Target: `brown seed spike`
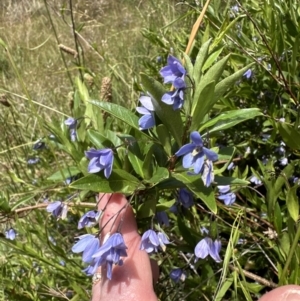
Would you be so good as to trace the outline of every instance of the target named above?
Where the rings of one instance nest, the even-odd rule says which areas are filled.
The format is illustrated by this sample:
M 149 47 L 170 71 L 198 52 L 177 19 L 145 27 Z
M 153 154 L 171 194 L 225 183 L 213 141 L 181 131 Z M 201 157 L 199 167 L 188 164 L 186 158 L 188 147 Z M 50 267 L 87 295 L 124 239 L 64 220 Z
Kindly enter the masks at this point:
M 78 55 L 77 51 L 62 44 L 59 44 L 58 46 L 60 50 L 61 50 L 69 54 L 73 55 L 74 59 L 76 59 Z
M 112 100 L 112 83 L 110 78 L 108 77 L 104 77 L 102 80 L 100 95 L 100 99 L 104 101 L 111 102 Z

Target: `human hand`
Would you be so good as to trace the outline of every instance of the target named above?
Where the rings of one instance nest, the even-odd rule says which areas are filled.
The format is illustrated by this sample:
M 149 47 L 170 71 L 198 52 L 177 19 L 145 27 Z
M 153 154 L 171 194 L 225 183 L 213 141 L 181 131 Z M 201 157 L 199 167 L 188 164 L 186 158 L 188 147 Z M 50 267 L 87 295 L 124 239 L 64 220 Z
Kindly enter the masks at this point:
M 124 258 L 124 264 L 121 266 L 114 266 L 112 273 L 112 280 L 106 279 L 106 268 L 102 267 L 98 269 L 97 273 L 101 273 L 101 279 L 94 284 L 92 294 L 93 294 L 92 301 L 120 301 L 124 300 L 137 301 L 158 301 L 153 289 L 153 280 L 157 282 L 158 276 L 158 269 L 157 264 L 151 262 L 147 253 L 139 249 L 141 238 L 138 233 L 135 219 L 131 206 L 126 206 L 128 202 L 124 196 L 120 194 L 100 194 L 99 210 L 105 209 L 103 216 L 100 223 L 101 227 L 105 226 L 101 235 L 102 239 L 110 231 L 114 234 L 121 221 L 122 225 L 121 230 L 125 243 L 128 248 L 127 252 L 128 256 Z M 258 301 L 300 301 L 300 286 L 294 285 L 287 285 L 275 289 L 261 297 Z

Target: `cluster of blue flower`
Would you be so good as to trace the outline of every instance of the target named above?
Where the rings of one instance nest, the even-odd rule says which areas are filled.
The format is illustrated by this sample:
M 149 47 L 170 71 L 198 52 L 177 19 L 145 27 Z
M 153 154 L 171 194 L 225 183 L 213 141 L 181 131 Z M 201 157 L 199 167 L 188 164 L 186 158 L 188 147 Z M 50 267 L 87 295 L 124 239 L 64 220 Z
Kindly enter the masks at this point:
M 84 271 L 88 275 L 93 275 L 99 266 L 106 266 L 108 279 L 112 279 L 112 269 L 113 265 L 117 265 L 121 266 L 123 263 L 122 257 L 127 257 L 127 247 L 121 233 L 117 232 L 113 234 L 109 233 L 100 245 L 99 232 L 96 234 L 85 234 L 78 237 L 79 240 L 75 244 L 71 250 L 75 253 L 82 253 L 82 261 L 88 264 Z M 212 162 L 218 160 L 218 154 L 211 150 L 205 147 L 201 135 L 194 130 L 190 135 L 191 142 L 184 145 L 175 153 L 176 158 L 183 156 L 182 164 L 184 168 L 193 169 L 193 171 L 188 171 L 189 175 L 201 174 L 203 181 L 206 186 L 210 186 L 214 179 Z M 185 77 L 187 73 L 179 60 L 172 56 L 168 56 L 168 65 L 162 68 L 160 72 L 166 84 L 172 84 L 174 91 L 167 92 L 162 96 L 162 101 L 168 105 L 172 105 L 174 110 L 181 109 L 184 103 L 184 91 L 186 88 Z M 84 153 L 89 160 L 88 169 L 88 173 L 97 173 L 103 170 L 106 178 L 111 177 L 114 159 L 114 153 L 112 148 L 97 149 L 92 148 Z M 164 232 L 159 232 L 149 229 L 142 236 L 140 250 L 144 250 L 148 253 L 158 252 L 160 250 L 165 251 L 166 245 L 170 243 Z M 206 258 L 208 255 L 217 262 L 221 261 L 219 254 L 221 247 L 221 242 L 218 238 L 214 241 L 209 237 L 204 237 L 195 247 L 194 254 L 197 260 Z M 136 109 L 139 113 L 143 115 L 139 120 L 139 126 L 141 130 L 149 129 L 155 126 L 155 110 L 151 96 L 143 95 L 139 100 L 142 105 Z M 101 211 L 93 210 L 84 214 L 80 219 L 78 223 L 78 230 L 87 227 L 92 227 L 98 224 L 102 215 Z M 177 203 L 169 210 L 176 212 L 176 204 L 180 203 L 185 208 L 189 208 L 194 205 L 193 195 L 187 188 L 180 188 L 178 191 Z M 65 218 L 68 210 L 67 204 L 60 201 L 56 201 L 47 205 L 47 211 L 51 213 L 56 218 Z M 218 199 L 224 201 L 225 205 L 230 205 L 234 202 L 236 197 L 234 193 L 230 191 L 230 186 L 218 186 L 219 192 Z M 76 141 L 77 120 L 70 117 L 65 122 L 69 129 L 71 141 Z M 171 271 L 170 277 L 176 282 L 185 279 L 186 275 L 184 270 L 178 268 Z M 166 212 L 157 212 L 155 217 L 161 225 L 169 226 L 169 221 Z M 7 235 L 10 240 L 13 236 L 11 230 Z

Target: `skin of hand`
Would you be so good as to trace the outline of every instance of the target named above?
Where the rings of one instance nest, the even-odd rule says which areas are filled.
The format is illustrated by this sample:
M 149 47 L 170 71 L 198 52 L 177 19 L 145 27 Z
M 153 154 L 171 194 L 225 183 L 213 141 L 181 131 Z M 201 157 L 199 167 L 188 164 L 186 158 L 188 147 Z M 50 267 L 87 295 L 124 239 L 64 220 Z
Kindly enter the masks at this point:
M 300 286 L 296 285 L 286 285 L 277 288 L 267 293 L 258 300 L 260 301 L 300 301 Z
M 139 301 L 158 301 L 153 289 L 153 281 L 156 282 L 159 276 L 159 271 L 156 262 L 150 260 L 148 254 L 144 251 L 139 250 L 141 238 L 138 233 L 135 219 L 131 206 L 125 207 L 128 202 L 123 194 L 99 194 L 100 201 L 98 207 L 100 211 L 106 208 L 100 223 L 100 227 L 106 225 L 101 235 L 102 241 L 106 234 L 110 232 L 115 234 L 122 219 L 122 226 L 120 231 L 124 238 L 125 243 L 128 248 L 127 252 L 128 257 L 123 258 L 124 262 L 123 266 L 113 266 L 112 280 L 106 279 L 106 271 L 105 267 L 99 268 L 97 272 L 102 274 L 102 279 L 93 286 L 92 295 L 92 301 L 120 301 L 124 300 Z M 285 285 L 277 288 L 263 295 L 258 301 L 300 301 L 300 286 L 296 285 Z M 120 214 L 116 215 L 120 210 Z
M 158 301 L 153 289 L 153 280 L 158 279 L 158 266 L 151 262 L 147 252 L 139 250 L 141 238 L 137 231 L 136 221 L 131 206 L 125 206 L 128 202 L 122 194 L 99 194 L 100 201 L 98 207 L 99 211 L 105 209 L 100 223 L 100 227 L 106 225 L 101 234 L 102 241 L 108 232 L 115 233 L 121 221 L 121 227 L 120 231 L 123 236 L 125 243 L 128 248 L 127 251 L 128 257 L 122 258 L 125 263 L 121 266 L 114 266 L 112 273 L 112 280 L 106 279 L 106 267 L 101 267 L 97 272 L 102 274 L 102 279 L 93 285 L 92 296 L 92 301 L 119 301 L 124 300 L 139 301 L 143 300 L 152 301 Z M 120 214 L 116 215 L 120 210 Z M 153 267 L 153 273 L 151 267 Z

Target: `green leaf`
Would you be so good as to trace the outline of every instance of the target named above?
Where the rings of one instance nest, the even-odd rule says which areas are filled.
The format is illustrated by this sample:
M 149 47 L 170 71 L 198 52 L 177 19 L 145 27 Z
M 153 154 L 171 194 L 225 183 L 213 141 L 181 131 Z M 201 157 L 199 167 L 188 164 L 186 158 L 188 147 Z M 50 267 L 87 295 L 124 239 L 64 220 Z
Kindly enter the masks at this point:
M 88 137 L 90 141 L 95 147 L 97 149 L 107 148 L 111 148 L 112 146 L 112 142 L 106 137 L 101 133 L 97 131 L 90 129 L 87 132 Z
M 47 123 L 45 126 L 50 132 L 54 134 L 54 135 L 59 141 L 60 142 L 59 147 L 66 152 L 71 155 L 76 162 L 80 161 L 82 157 L 82 153 L 79 152 L 76 148 L 74 143 L 71 143 L 69 139 L 67 138 L 63 129 L 65 128 L 64 123 L 61 128 L 55 121 L 51 123 Z M 59 144 L 55 143 L 56 147 Z
M 105 102 L 96 100 L 90 100 L 89 102 L 95 106 L 96 106 L 107 112 L 111 115 L 122 121 L 138 131 L 142 134 L 147 137 L 148 141 L 149 140 L 149 136 L 145 133 L 139 130 L 138 121 L 139 119 L 134 113 L 127 109 L 119 105 L 112 103 Z
M 155 110 L 155 112 L 164 125 L 167 127 L 171 134 L 175 139 L 179 146 L 182 144 L 183 128 L 182 120 L 180 114 L 180 110 L 174 110 L 173 107 L 162 102 L 161 99 L 166 92 L 165 88 L 157 81 L 152 78 L 148 77 L 147 75 L 142 73 L 141 76 L 141 80 L 144 87 L 150 94 L 154 99 L 152 99 Z
M 87 103 L 89 99 L 89 94 L 87 89 L 85 85 L 80 79 L 79 77 L 76 77 L 75 82 L 76 85 L 81 99 L 86 106 L 87 104 Z
M 211 54 L 205 62 L 204 66 L 202 68 L 202 72 L 206 71 L 217 59 L 223 50 L 224 48 L 225 47 L 221 47 L 221 48 Z
M 175 204 L 176 200 L 174 198 L 173 200 L 161 203 L 158 203 L 156 207 L 156 211 L 158 212 L 160 211 L 164 211 L 168 210 Z
M 7 213 L 9 213 L 11 210 L 11 208 L 10 208 L 8 200 L 1 196 L 0 201 L 0 212 Z
M 188 74 L 191 75 L 193 74 L 193 65 L 189 56 L 185 53 L 183 53 L 185 65 L 185 69 L 186 69 Z
M 212 132 L 216 132 L 230 128 L 240 123 L 253 118 L 259 116 L 263 115 L 261 111 L 257 108 L 250 108 L 246 109 L 242 109 L 229 111 L 225 112 L 210 120 L 203 125 L 201 126 L 200 131 L 201 132 L 205 129 L 209 128 L 209 132 L 212 133 Z
M 215 175 L 214 181 L 215 183 L 216 181 L 217 185 L 243 185 L 245 186 L 250 184 L 250 182 L 242 179 L 230 177 L 224 177 Z
M 48 180 L 56 182 L 61 181 L 63 181 L 68 178 L 76 175 L 81 172 L 80 171 L 76 166 L 71 166 L 66 168 L 65 168 L 56 172 L 46 179 Z
M 134 143 L 128 147 L 128 158 L 134 170 L 139 176 L 143 178 L 144 177 L 143 166 L 143 162 L 140 157 L 140 152 L 139 147 L 137 142 Z
M 294 150 L 300 150 L 300 132 L 296 129 L 290 125 L 287 125 L 289 124 L 283 122 L 279 122 L 278 124 L 278 128 L 283 140 L 288 146 Z
M 169 172 L 167 168 L 162 167 L 158 167 L 155 172 L 154 174 L 147 182 L 151 183 L 155 185 L 163 181 L 164 180 L 169 178 Z
M 221 161 L 225 161 L 226 163 L 220 168 L 216 169 L 216 167 L 215 166 L 214 173 L 215 175 L 220 174 L 221 174 L 225 171 L 235 155 L 236 149 L 235 147 L 223 147 L 217 151 L 218 155 L 218 160 Z M 218 165 L 217 167 L 219 167 Z
M 26 204 L 26 205 L 30 204 L 30 203 L 34 197 L 37 195 L 35 194 L 29 194 L 31 195 L 27 195 L 21 198 L 15 203 L 14 204 L 12 208 L 11 207 L 11 211 L 14 211 L 15 210 L 22 205 Z M 0 207 L 1 209 L 1 205 L 0 203 Z M 0 202 L 1 204 L 1 199 Z
M 144 202 L 138 207 L 137 214 L 138 218 L 141 218 L 139 219 L 150 217 L 154 215 L 156 211 L 156 202 L 155 198 L 148 200 Z
M 202 93 L 202 90 L 208 85 L 207 83 L 211 84 L 213 81 L 217 83 L 224 70 L 230 55 L 227 55 L 211 67 L 200 80 L 200 82 L 195 82 L 196 86 L 192 107 L 192 117 L 194 112 L 197 105 L 199 105 L 198 102 Z M 216 91 L 215 93 L 215 97 L 206 99 L 206 98 L 202 99 L 201 102 L 204 108 L 202 110 L 201 116 L 204 117 L 207 112 L 211 109 L 214 104 L 219 98 L 216 97 Z
M 153 153 L 155 145 L 153 144 L 149 145 L 148 146 L 145 159 L 144 160 L 142 168 L 143 170 L 144 177 L 145 179 L 149 179 L 152 177 L 153 173 Z
M 292 219 L 296 222 L 298 221 L 299 215 L 299 201 L 296 193 L 297 191 L 298 185 L 293 186 L 293 187 L 288 189 L 286 199 L 287 208 L 290 215 Z
M 195 195 L 201 199 L 212 212 L 216 214 L 217 212 L 217 207 L 214 192 L 212 188 L 204 186 L 204 184 L 200 176 L 198 175 L 189 175 L 185 172 L 183 173 L 173 173 L 172 176 L 186 185 Z
M 156 131 L 158 136 L 158 138 L 168 156 L 170 157 L 172 155 L 172 151 L 171 138 L 169 133 L 165 125 L 161 124 L 156 127 Z
M 194 109 L 191 114 L 192 118 L 191 131 L 195 130 L 199 130 L 198 129 L 204 118 L 204 117 L 208 112 L 211 109 L 210 104 L 211 104 L 214 97 L 215 81 L 214 81 L 207 83 L 207 84 L 203 89 L 200 94 L 198 100 L 193 99 L 195 104 L 196 100 L 196 105 L 194 107 Z
M 250 64 L 231 75 L 222 80 L 216 84 L 215 89 L 215 91 L 214 102 L 218 101 L 230 87 L 234 85 L 242 76 L 254 63 L 252 63 Z
M 205 61 L 208 55 L 209 46 L 210 46 L 212 40 L 210 39 L 204 43 L 201 47 L 197 55 L 195 63 L 194 68 L 193 78 L 195 83 L 199 83 L 202 75 L 202 69 Z
M 81 99 L 85 106 L 85 114 L 86 118 L 84 118 L 84 122 L 88 127 L 92 122 L 96 129 L 100 130 L 104 129 L 103 128 L 102 116 L 101 111 L 97 113 L 95 117 L 94 107 L 88 102 L 90 98 L 88 90 L 85 84 L 81 81 L 79 77 L 76 77 L 75 82 L 79 94 Z M 99 125 L 101 127 L 98 129 Z
M 110 193 L 119 192 L 117 193 L 132 194 L 135 190 L 145 189 L 144 185 L 140 183 L 138 179 L 125 171 L 120 169 L 112 170 L 112 173 L 108 180 L 104 177 L 103 173 L 99 174 L 91 174 L 71 183 L 70 187 L 75 189 L 86 190 L 97 192 Z
M 216 47 L 223 39 L 225 35 L 230 29 L 230 28 L 234 26 L 238 21 L 246 16 L 245 14 L 237 16 L 233 21 L 231 21 L 228 25 L 228 20 L 226 19 L 224 19 L 223 23 L 211 47 L 212 48 Z

